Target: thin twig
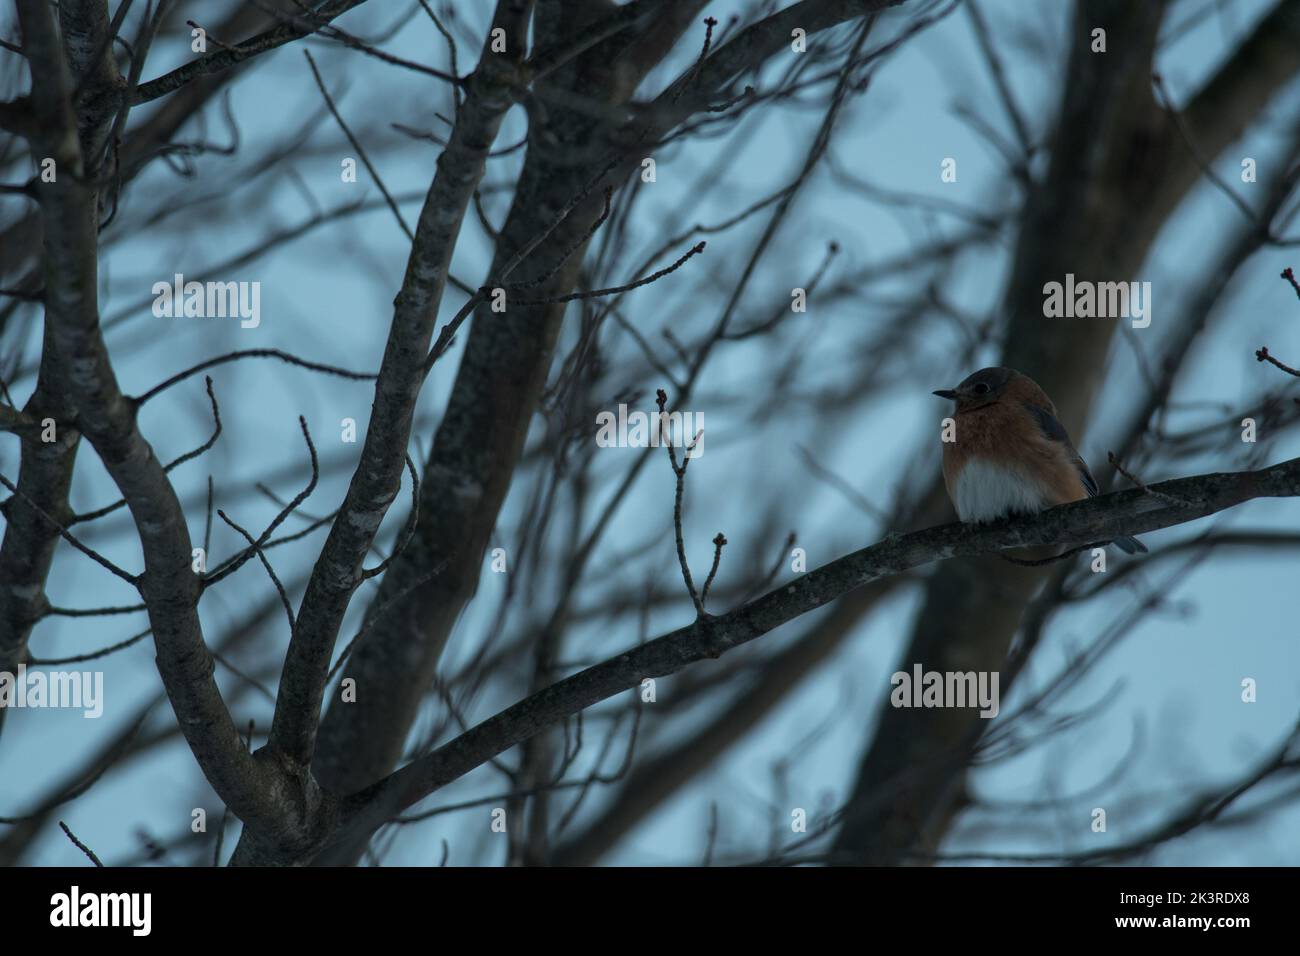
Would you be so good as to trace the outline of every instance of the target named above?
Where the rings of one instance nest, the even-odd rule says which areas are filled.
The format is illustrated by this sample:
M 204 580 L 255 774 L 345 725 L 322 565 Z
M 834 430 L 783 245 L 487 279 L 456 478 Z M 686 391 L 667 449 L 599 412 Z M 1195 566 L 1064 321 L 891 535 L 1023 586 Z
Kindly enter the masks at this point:
M 562 254 L 550 269 L 534 279 L 500 286 L 508 292 L 538 287 L 554 276 L 577 250 L 584 247 L 591 239 L 610 214 L 612 195 L 612 187 L 607 186 L 604 191 L 604 206 L 602 212 L 589 229 Z M 514 304 L 532 304 L 518 301 Z
M 698 616 L 702 617 L 707 616 L 703 603 L 694 583 L 685 551 L 683 530 L 682 509 L 685 475 L 690 459 L 690 453 L 701 436 L 697 433 L 695 440 L 688 444 L 684 451 L 682 463 L 678 465 L 671 435 L 664 442 L 675 478 L 675 491 L 673 517 L 677 554 L 684 580 Z M 663 423 L 667 417 L 666 409 L 667 395 L 663 389 L 657 389 L 657 403 L 659 415 L 656 421 L 659 435 L 662 440 Z
M 1283 371 L 1293 376 L 1300 377 L 1300 370 L 1295 369 L 1281 362 L 1270 354 L 1267 347 L 1265 345 L 1256 351 L 1255 355 L 1258 361 L 1266 361 Z
M 1217 173 L 1196 146 L 1180 112 L 1175 108 L 1160 74 L 1152 74 L 1152 80 L 1160 104 L 1170 115 L 1180 136 L 1192 157 L 1207 178 L 1240 210 L 1247 221 L 1267 231 L 1267 223 L 1262 223 L 1246 201 L 1234 191 L 1230 185 Z
M 412 482 L 412 507 L 400 543 L 396 544 L 394 551 L 377 566 L 370 569 L 363 569 L 361 577 L 364 580 L 378 576 L 388 569 L 392 562 L 404 552 L 414 535 L 419 516 L 420 482 L 413 462 L 409 454 L 406 457 L 406 463 Z
M 1124 468 L 1116 455 L 1108 450 L 1108 461 L 1119 473 L 1144 492 L 1176 507 L 1185 507 L 1185 502 L 1153 490 L 1137 477 Z
M 319 480 L 319 464 L 315 447 L 311 439 L 305 417 L 299 416 L 299 424 L 310 455 L 311 477 L 306 487 L 287 505 L 276 516 L 255 542 L 256 548 L 263 548 L 267 546 L 272 533 L 296 508 L 312 494 Z M 226 561 L 223 565 L 204 578 L 203 583 L 204 590 L 238 570 L 256 552 L 251 546 Z
M 138 577 L 127 572 L 94 550 L 85 545 L 16 486 L 0 473 L 0 482 L 11 492 L 20 497 L 45 520 L 72 546 L 115 575 L 137 588 L 139 581 Z
M 1300 298 L 1300 282 L 1298 282 L 1291 267 L 1286 267 L 1279 275 L 1288 282 L 1295 292 L 1298 298 Z
M 678 269 L 694 256 L 702 252 L 706 246 L 706 242 L 702 240 L 690 250 L 669 266 L 639 280 L 620 286 L 538 299 L 517 301 L 514 304 L 528 306 L 558 303 L 621 294 L 652 283 L 670 274 Z
M 706 603 L 709 591 L 719 568 L 723 548 L 728 543 L 723 533 L 719 532 L 713 540 L 715 550 L 711 568 L 701 591 L 700 600 L 702 605 Z
M 238 350 L 209 359 L 176 374 L 133 400 L 138 407 L 160 393 L 193 375 L 217 365 L 246 358 L 272 358 L 307 369 L 358 381 L 371 381 L 377 378 L 377 374 L 356 372 L 329 365 L 307 361 L 279 349 L 270 348 Z
M 447 558 L 435 567 L 421 576 L 367 615 L 366 619 L 353 637 L 345 647 L 327 674 L 325 684 L 331 682 L 340 668 L 350 655 L 356 644 L 366 633 L 394 607 L 405 598 L 437 576 L 447 564 Z
M 122 641 L 95 651 L 63 658 L 30 658 L 28 664 L 33 665 L 52 666 L 79 663 L 102 658 L 121 650 L 133 646 L 152 634 L 152 629 L 147 629 Z
M 87 856 L 96 867 L 103 867 L 104 865 L 94 852 L 80 840 L 75 836 L 65 822 L 60 820 L 59 825 L 71 842 Z
M 187 453 L 183 454 L 164 466 L 164 474 L 169 473 L 177 467 L 200 456 L 213 447 L 220 436 L 223 428 L 218 404 L 213 391 L 213 382 L 211 377 L 205 377 L 205 384 L 214 420 L 214 430 L 210 438 L 201 445 Z M 94 511 L 75 515 L 71 520 L 70 525 L 97 520 L 126 505 L 128 500 L 122 498 L 112 504 Z
M 316 83 L 332 115 L 344 133 L 349 142 L 360 158 L 381 192 L 390 209 L 409 241 L 415 242 L 414 234 L 405 220 L 400 210 L 364 149 L 341 116 L 320 75 L 314 59 L 309 50 L 303 50 Z
M 292 632 L 295 622 L 294 613 L 285 589 L 266 556 L 260 544 L 252 537 L 250 533 L 227 516 L 223 510 L 217 509 L 217 515 L 244 538 L 260 560 L 276 589 L 289 622 L 290 632 Z
M 111 606 L 95 608 L 66 608 L 49 605 L 42 616 L 60 616 L 77 618 L 86 617 L 119 615 L 147 610 L 147 605 L 143 603 L 120 606 Z

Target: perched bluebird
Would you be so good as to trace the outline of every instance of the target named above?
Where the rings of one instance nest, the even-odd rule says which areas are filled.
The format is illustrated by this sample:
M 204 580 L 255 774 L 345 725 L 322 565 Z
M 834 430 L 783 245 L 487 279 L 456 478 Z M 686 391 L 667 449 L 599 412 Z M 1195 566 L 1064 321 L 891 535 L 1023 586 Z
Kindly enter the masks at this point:
M 1058 420 L 1053 402 L 1033 380 L 1012 368 L 992 367 L 975 372 L 954 389 L 936 390 L 933 394 L 955 401 L 955 441 L 943 443 L 943 473 L 947 490 L 960 519 L 965 522 L 985 522 L 1014 513 L 1031 513 L 1098 495 L 1098 486 Z M 1148 551 L 1136 538 L 1125 536 L 1112 542 L 1129 554 Z

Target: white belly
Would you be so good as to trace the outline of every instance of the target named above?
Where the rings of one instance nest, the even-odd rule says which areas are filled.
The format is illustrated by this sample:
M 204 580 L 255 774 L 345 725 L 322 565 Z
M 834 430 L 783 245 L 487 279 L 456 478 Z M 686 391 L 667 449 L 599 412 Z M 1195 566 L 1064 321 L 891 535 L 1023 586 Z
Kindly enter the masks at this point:
M 1014 513 L 1037 512 L 1049 507 L 1049 499 L 1039 484 L 1016 471 L 980 458 L 972 458 L 967 462 L 954 483 L 953 493 L 955 509 L 963 522 L 985 522 Z

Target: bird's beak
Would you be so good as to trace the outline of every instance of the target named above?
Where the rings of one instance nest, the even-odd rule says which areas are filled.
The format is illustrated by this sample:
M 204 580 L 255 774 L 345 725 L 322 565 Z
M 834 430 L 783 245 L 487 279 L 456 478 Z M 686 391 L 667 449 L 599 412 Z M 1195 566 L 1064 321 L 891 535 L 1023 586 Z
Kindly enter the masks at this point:
M 931 393 L 942 398 L 952 400 L 956 400 L 957 396 L 957 391 L 950 389 L 940 389 Z

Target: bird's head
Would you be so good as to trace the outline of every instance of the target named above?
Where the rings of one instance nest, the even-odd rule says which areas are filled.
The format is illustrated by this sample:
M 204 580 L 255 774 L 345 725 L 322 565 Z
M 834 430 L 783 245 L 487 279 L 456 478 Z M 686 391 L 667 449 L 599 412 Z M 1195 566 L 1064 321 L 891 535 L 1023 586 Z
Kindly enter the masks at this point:
M 956 402 L 958 412 L 972 411 L 998 401 L 1020 374 L 1013 369 L 1004 367 L 988 367 L 971 374 L 955 388 L 935 390 L 933 394 Z

